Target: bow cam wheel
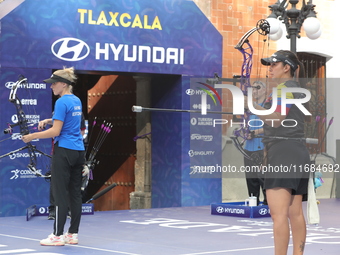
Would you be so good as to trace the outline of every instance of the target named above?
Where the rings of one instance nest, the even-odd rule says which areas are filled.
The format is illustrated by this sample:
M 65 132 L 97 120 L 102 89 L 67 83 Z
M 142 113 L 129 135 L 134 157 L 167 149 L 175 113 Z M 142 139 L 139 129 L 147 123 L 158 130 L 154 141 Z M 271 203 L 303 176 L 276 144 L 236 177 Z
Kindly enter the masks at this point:
M 259 34 L 264 35 L 265 35 L 269 34 L 270 30 L 270 25 L 268 21 L 264 19 L 262 19 L 258 21 L 256 25 L 257 30 Z

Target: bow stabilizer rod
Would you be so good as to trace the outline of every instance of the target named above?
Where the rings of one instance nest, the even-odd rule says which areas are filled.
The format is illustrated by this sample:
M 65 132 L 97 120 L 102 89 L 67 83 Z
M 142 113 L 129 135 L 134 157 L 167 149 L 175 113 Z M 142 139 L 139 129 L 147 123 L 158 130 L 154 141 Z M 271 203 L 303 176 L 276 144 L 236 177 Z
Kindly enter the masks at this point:
M 90 199 L 85 203 L 89 203 L 92 202 L 92 201 L 97 199 L 103 195 L 105 194 L 112 189 L 118 185 L 115 183 L 112 184 L 96 194 Z
M 132 111 L 138 113 L 145 111 L 151 111 L 168 112 L 186 113 L 200 113 L 203 111 L 199 110 L 194 110 L 178 109 L 174 109 L 156 108 L 148 108 L 140 106 L 134 106 L 136 105 L 132 106 Z M 232 112 L 228 112 L 212 111 L 207 111 L 207 113 L 216 114 L 233 114 Z
M 257 135 L 259 136 L 254 136 L 254 138 L 267 138 L 281 140 L 288 140 L 303 141 L 309 144 L 318 144 L 319 141 L 318 138 L 300 138 L 286 137 L 270 136 L 265 136 Z

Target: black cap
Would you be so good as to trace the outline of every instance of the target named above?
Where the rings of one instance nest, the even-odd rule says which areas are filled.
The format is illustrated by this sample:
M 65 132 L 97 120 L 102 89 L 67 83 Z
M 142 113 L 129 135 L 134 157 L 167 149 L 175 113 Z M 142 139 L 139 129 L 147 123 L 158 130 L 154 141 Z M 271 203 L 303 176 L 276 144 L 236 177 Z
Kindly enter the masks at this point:
M 271 57 L 267 58 L 262 58 L 261 61 L 262 64 L 268 66 L 272 63 L 281 62 L 290 65 L 294 72 L 298 67 L 298 65 L 296 64 L 289 58 L 283 54 L 279 53 L 274 53 Z
M 49 79 L 42 80 L 46 83 L 64 82 L 65 83 L 70 85 L 73 83 L 67 79 L 64 78 L 60 76 L 53 74 L 52 75 Z

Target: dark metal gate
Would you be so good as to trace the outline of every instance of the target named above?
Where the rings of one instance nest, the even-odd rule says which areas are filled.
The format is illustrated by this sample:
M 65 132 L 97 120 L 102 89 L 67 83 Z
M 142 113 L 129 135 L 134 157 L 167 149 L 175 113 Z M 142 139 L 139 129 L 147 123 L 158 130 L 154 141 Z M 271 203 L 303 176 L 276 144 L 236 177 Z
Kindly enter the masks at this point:
M 317 154 L 325 151 L 326 145 L 326 141 L 325 137 L 326 127 L 329 121 L 326 110 L 326 68 L 325 64 L 326 62 L 326 58 L 321 56 L 316 55 L 307 53 L 298 53 L 299 58 L 305 66 L 306 76 L 306 87 L 311 93 L 311 99 L 308 106 L 312 116 L 306 120 L 305 125 L 305 133 L 306 137 L 319 139 L 319 143 L 315 145 L 308 144 L 308 147 L 311 154 Z

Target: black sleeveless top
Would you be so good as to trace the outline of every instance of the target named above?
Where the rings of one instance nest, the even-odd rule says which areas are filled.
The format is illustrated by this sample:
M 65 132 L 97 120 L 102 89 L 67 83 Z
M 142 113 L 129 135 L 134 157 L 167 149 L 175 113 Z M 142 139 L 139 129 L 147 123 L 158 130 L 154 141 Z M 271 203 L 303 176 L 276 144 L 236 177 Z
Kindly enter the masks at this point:
M 274 137 L 297 138 L 304 138 L 304 122 L 305 116 L 295 104 L 290 107 L 288 114 L 283 122 L 280 126 L 276 128 L 271 125 L 266 124 L 265 123 L 263 127 L 264 131 L 264 136 Z M 271 145 L 282 140 L 279 139 L 271 138 L 263 138 L 262 142 L 266 145 Z M 290 80 L 285 82 L 282 87 L 300 87 L 298 83 L 294 81 Z M 270 109 L 272 104 L 272 99 L 270 95 L 266 101 L 263 108 Z M 301 93 L 292 93 L 294 98 L 302 98 L 306 96 Z

